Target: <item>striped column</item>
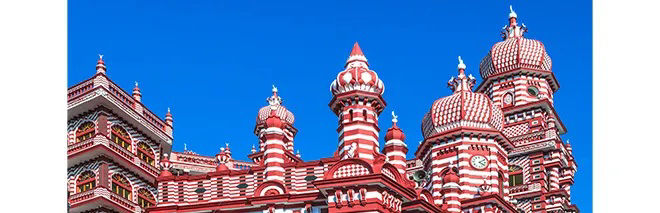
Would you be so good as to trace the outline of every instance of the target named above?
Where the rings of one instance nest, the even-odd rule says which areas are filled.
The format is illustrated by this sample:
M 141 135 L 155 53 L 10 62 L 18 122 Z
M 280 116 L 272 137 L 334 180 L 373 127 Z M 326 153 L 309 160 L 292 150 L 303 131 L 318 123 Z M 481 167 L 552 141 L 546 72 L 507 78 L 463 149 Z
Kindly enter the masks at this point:
M 559 184 L 559 168 L 556 166 L 552 166 L 554 167 L 549 168 L 549 173 L 550 173 L 549 177 L 550 189 L 551 191 L 558 190 L 560 189 Z
M 338 153 L 341 159 L 352 158 L 358 158 L 369 162 L 373 162 L 375 155 L 380 153 L 378 138 L 379 138 L 378 117 L 372 105 L 372 103 L 363 99 L 349 99 L 345 104 L 340 115 L 340 125 L 338 129 L 339 135 Z
M 443 178 L 444 182 L 445 182 L 442 188 L 443 205 L 443 209 L 449 212 L 461 212 L 461 202 L 459 196 L 461 193 L 460 185 L 458 184 L 459 180 L 458 176 L 450 166 L 450 168 Z
M 284 175 L 285 169 L 281 166 L 284 162 L 284 151 L 286 150 L 285 139 L 283 128 L 284 124 L 280 118 L 276 116 L 276 112 L 274 109 L 266 120 L 265 126 L 266 128 L 262 130 L 262 137 L 265 142 L 264 157 L 265 172 L 266 180 L 272 180 L 284 182 Z
M 406 155 L 408 150 L 407 146 L 404 142 L 405 138 L 405 135 L 401 129 L 396 125 L 398 121 L 396 115 L 392 112 L 393 117 L 392 122 L 393 122 L 392 127 L 388 129 L 385 138 L 386 142 L 383 151 L 386 156 L 389 163 L 396 167 L 401 174 L 405 174 L 406 164 Z

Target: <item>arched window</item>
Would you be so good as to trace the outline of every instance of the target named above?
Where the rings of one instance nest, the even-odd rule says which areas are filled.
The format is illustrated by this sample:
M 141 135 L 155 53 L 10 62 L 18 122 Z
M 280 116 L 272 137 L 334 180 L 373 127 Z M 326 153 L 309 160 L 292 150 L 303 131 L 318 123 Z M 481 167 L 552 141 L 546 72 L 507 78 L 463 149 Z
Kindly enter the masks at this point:
M 349 111 L 350 120 L 348 121 L 353 121 L 353 110 L 352 109 L 350 110 Z
M 527 89 L 528 94 L 534 97 L 538 97 L 539 93 L 539 89 L 537 87 L 533 86 L 529 86 Z
M 363 110 L 363 115 L 364 121 L 367 121 L 367 110 L 365 110 L 367 109 Z
M 136 150 L 138 151 L 137 154 L 140 159 L 144 161 L 153 166 L 155 166 L 155 160 L 154 162 L 155 157 L 154 153 L 150 147 L 147 144 L 143 142 L 139 142 L 137 145 L 138 149 Z
M 513 93 L 509 92 L 504 94 L 502 99 L 503 105 L 501 106 L 506 107 L 508 107 L 513 105 L 514 103 L 514 98 Z
M 93 122 L 86 122 L 81 125 L 80 125 L 76 131 L 76 143 L 84 141 L 92 137 L 95 131 L 95 126 Z
M 94 173 L 90 171 L 85 171 L 78 176 L 76 183 L 76 187 L 77 193 L 84 192 L 92 189 L 96 187 L 96 177 Z
M 122 128 L 116 125 L 115 125 L 110 129 L 112 129 L 111 140 L 125 149 L 129 151 L 131 151 L 131 140 L 129 134 Z
M 523 178 L 522 167 L 513 165 L 509 167 L 509 187 L 511 187 L 524 184 L 523 183 Z
M 140 188 L 138 191 L 138 203 L 142 208 L 146 208 L 152 206 L 154 206 L 156 202 L 155 201 L 154 196 L 147 190 L 143 188 Z
M 504 179 L 502 173 L 498 172 L 498 191 L 502 196 L 504 193 L 504 184 L 503 186 Z
M 112 176 L 112 192 L 121 196 L 129 200 L 132 200 L 131 190 L 131 186 L 129 181 L 123 176 L 118 174 L 116 174 Z

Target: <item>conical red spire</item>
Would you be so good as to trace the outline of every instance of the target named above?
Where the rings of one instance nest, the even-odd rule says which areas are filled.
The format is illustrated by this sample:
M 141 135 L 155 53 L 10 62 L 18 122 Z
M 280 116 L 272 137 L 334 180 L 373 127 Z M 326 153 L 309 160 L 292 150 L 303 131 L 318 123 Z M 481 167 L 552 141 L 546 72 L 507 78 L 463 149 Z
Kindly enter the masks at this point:
M 353 62 L 362 62 L 366 64 L 367 67 L 368 65 L 367 60 L 358 43 L 359 42 L 355 42 L 348 59 L 347 60 L 345 66 L 346 67 Z
M 361 55 L 365 56 L 364 55 L 358 43 L 359 42 L 355 42 L 351 52 L 350 55 L 351 56 L 357 55 Z

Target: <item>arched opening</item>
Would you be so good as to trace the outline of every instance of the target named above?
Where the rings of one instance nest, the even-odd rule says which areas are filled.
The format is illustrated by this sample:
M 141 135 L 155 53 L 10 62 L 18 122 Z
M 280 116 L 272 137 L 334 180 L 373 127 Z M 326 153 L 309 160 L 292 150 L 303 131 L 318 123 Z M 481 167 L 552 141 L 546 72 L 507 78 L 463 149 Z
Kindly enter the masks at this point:
M 78 143 L 86 140 L 92 138 L 95 132 L 95 126 L 93 122 L 86 122 L 82 124 L 81 124 L 76 131 L 75 136 L 76 134 L 76 138 L 75 142 Z
M 131 185 L 129 181 L 124 176 L 117 174 L 116 174 L 112 176 L 112 183 L 111 185 L 113 194 L 114 193 L 120 195 L 120 196 L 129 200 L 132 200 L 132 194 Z
M 509 187 L 511 187 L 524 184 L 523 183 L 523 177 L 522 168 L 519 166 L 513 165 L 509 167 Z
M 353 109 L 349 110 L 349 114 L 350 118 L 349 116 L 349 121 L 353 121 L 353 110 L 351 110 Z
M 137 152 L 138 158 L 139 158 L 144 161 L 153 166 L 155 166 L 155 155 L 153 151 L 150 146 L 143 142 L 138 142 L 137 147 L 138 147 Z
M 363 114 L 364 121 L 367 121 L 367 111 L 368 110 L 364 109 L 362 114 Z
M 509 92 L 503 95 L 502 102 L 503 102 L 502 106 L 505 107 L 513 106 L 514 102 L 514 98 L 513 93 Z
M 147 190 L 143 188 L 140 188 L 138 191 L 138 203 L 142 208 L 146 208 L 152 206 L 154 206 L 156 202 L 153 195 Z
M 76 189 L 77 193 L 84 192 L 92 189 L 96 187 L 96 174 L 91 171 L 85 171 L 79 175 L 76 181 Z
M 504 184 L 503 186 L 504 179 L 503 174 L 500 172 L 498 172 L 498 192 L 502 195 L 504 195 Z
M 534 97 L 538 97 L 539 93 L 539 89 L 537 87 L 533 86 L 529 86 L 527 89 L 528 94 Z
M 123 148 L 129 151 L 133 150 L 132 149 L 131 140 L 129 135 L 125 129 L 117 125 L 113 125 L 111 129 L 112 129 L 111 140 Z

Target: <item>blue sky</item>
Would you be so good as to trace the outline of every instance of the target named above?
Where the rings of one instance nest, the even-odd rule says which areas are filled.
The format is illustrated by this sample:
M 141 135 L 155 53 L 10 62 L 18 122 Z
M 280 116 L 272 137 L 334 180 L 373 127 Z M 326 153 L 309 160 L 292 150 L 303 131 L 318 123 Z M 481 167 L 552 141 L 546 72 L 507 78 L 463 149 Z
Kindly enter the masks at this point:
M 68 86 L 93 76 L 98 53 L 104 54 L 109 77 L 127 91 L 132 91 L 134 81 L 139 81 L 144 103 L 162 118 L 169 106 L 174 116 L 174 151 L 183 151 L 183 144 L 201 155 L 214 155 L 225 142 L 230 142 L 234 158 L 246 160 L 252 144 L 258 143 L 253 131 L 257 110 L 265 104 L 273 83 L 278 87 L 285 106 L 296 115 L 295 127 L 299 130 L 294 147 L 300 149 L 303 159 L 310 160 L 332 156 L 337 144 L 337 119 L 327 105 L 331 98 L 329 85 L 341 70 L 354 42 L 358 41 L 373 68 L 384 82 L 386 88 L 384 96 L 388 106 L 380 118 L 381 136 L 390 126 L 390 111 L 394 109 L 399 116 L 399 126 L 405 131 L 410 149 L 408 158 L 412 158 L 418 143 L 422 138 L 420 127 L 422 118 L 434 100 L 451 94 L 445 82 L 456 74 L 457 56 L 461 55 L 467 66 L 467 72 L 479 77 L 478 64 L 494 43 L 500 41 L 499 30 L 507 23 L 508 5 L 512 3 L 520 20 L 530 29 L 525 37 L 542 40 L 553 61 L 553 70 L 561 86 L 555 97 L 555 107 L 569 132 L 561 137 L 571 141 L 579 167 L 571 197 L 583 212 L 591 212 L 592 170 L 592 12 L 590 1 L 482 1 L 478 2 L 432 1 L 330 1 L 271 2 L 259 1 L 107 1 L 68 1 Z

